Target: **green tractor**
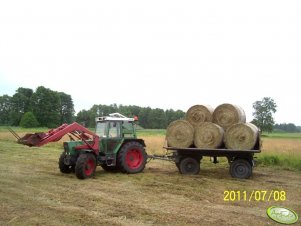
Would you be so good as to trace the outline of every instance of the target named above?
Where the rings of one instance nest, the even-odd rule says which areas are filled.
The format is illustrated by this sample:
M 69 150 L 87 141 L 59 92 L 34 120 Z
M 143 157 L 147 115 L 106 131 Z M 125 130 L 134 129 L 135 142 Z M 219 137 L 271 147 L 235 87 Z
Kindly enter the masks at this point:
M 144 139 L 138 139 L 136 133 L 136 124 L 137 118 L 128 118 L 118 113 L 113 113 L 108 116 L 96 118 L 96 133 L 91 131 L 77 123 L 69 124 L 64 124 L 57 128 L 44 133 L 26 134 L 23 138 L 17 137 L 19 143 L 29 146 L 41 146 L 50 142 L 54 142 L 60 140 L 64 135 L 68 134 L 71 140 L 64 143 L 64 150 L 59 159 L 59 168 L 62 173 L 69 173 L 74 172 L 79 179 L 85 179 L 93 176 L 97 165 L 99 165 L 105 170 L 111 172 L 116 172 L 118 171 L 131 174 L 140 172 L 144 170 L 147 158 L 145 147 Z

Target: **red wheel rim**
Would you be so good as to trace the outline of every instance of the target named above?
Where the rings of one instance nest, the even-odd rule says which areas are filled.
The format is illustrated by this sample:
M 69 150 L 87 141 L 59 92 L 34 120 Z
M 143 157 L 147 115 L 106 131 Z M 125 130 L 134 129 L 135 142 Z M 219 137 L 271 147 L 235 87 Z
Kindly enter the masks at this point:
M 126 154 L 126 159 L 125 157 L 126 163 L 127 164 L 129 168 L 134 169 L 136 169 L 140 167 L 143 161 L 143 156 L 141 151 L 136 149 L 133 149 L 129 150 Z
M 88 177 L 89 176 L 93 173 L 95 166 L 95 161 L 94 163 L 93 159 L 89 159 L 86 164 L 85 169 L 85 173 Z

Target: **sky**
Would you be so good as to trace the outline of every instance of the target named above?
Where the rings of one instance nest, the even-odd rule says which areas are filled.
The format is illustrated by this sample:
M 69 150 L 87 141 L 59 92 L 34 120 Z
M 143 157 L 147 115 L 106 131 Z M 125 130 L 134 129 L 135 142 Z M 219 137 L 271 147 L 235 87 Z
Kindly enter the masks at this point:
M 251 121 L 253 112 L 252 103 L 265 97 L 272 97 L 278 106 L 274 118 L 277 123 L 294 123 L 301 126 L 301 102 L 299 96 L 301 69 L 301 1 L 256 0 L 252 1 L 228 1 L 216 0 L 210 1 L 144 0 L 126 1 L 78 1 L 74 0 L 30 1 L 0 1 L 0 96 L 5 94 L 12 95 L 19 86 L 35 90 L 38 86 L 44 86 L 53 90 L 64 92 L 72 96 L 76 112 L 90 108 L 94 104 L 120 104 L 187 111 L 194 104 L 205 104 L 214 107 L 224 103 L 240 105 L 246 111 L 247 121 Z

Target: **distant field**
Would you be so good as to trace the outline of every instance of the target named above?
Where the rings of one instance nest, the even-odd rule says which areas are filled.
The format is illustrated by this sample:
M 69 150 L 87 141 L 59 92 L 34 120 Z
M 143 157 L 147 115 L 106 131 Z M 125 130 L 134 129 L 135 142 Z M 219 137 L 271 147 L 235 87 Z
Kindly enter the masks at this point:
M 301 139 L 301 133 L 264 133 L 263 132 L 262 137 L 273 138 L 281 138 L 286 139 L 284 138 L 293 139 Z
M 142 136 L 160 136 L 164 135 L 165 137 L 166 131 L 165 129 L 145 129 L 141 130 L 137 130 L 138 137 L 139 135 Z

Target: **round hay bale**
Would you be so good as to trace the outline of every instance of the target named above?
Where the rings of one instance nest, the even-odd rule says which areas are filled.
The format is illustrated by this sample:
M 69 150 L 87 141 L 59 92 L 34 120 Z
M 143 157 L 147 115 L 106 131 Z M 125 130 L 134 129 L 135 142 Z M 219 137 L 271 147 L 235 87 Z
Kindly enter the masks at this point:
M 255 146 L 259 138 L 259 130 L 254 124 L 250 123 L 239 123 L 231 126 L 225 133 L 225 138 L 224 140 L 226 148 L 231 149 L 252 150 Z
M 217 124 L 223 128 L 225 130 L 227 129 L 234 124 L 239 123 L 244 123 L 246 122 L 246 118 L 244 110 L 240 107 L 235 105 L 229 104 L 224 104 L 220 105 L 214 110 L 213 115 L 213 122 Z
M 223 142 L 224 130 L 218 125 L 211 122 L 205 122 L 196 127 L 195 126 L 195 131 L 194 142 L 195 146 L 199 148 L 218 148 L 222 146 Z
M 212 122 L 212 114 L 214 110 L 211 106 L 207 105 L 195 105 L 191 107 L 190 107 L 187 112 L 186 115 L 186 120 L 189 121 L 190 124 L 195 127 L 199 125 L 204 122 Z
M 194 129 L 193 127 L 188 121 L 184 120 L 177 120 L 172 122 L 171 122 L 167 128 L 166 135 L 167 145 L 171 147 L 175 147 L 186 148 L 190 147 L 193 143 L 194 135 Z

